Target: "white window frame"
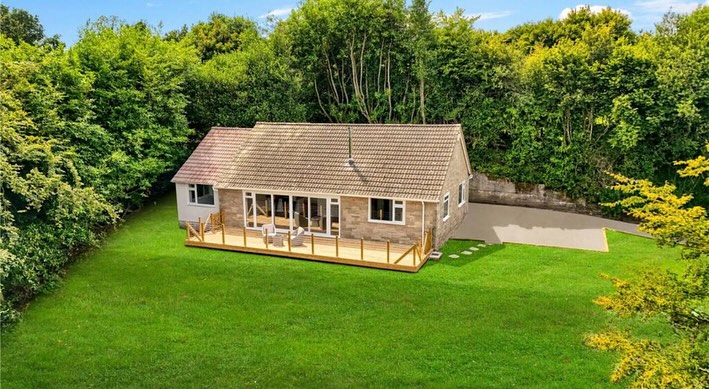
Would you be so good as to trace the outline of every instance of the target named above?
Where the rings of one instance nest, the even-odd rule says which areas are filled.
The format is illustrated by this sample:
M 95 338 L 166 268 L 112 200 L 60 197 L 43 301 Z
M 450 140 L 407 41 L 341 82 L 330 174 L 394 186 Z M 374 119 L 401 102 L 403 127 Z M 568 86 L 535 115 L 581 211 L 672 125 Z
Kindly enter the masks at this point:
M 197 184 L 188 184 L 188 204 L 191 206 L 212 207 L 216 206 L 216 195 L 215 190 L 213 185 Z M 197 190 L 197 185 L 201 185 L 211 187 L 212 194 L 213 200 L 212 204 L 207 204 L 199 203 L 199 198 Z M 191 199 L 191 194 L 194 193 L 194 197 L 195 201 L 193 202 Z
M 330 221 L 331 217 L 330 208 L 332 204 L 338 205 L 338 219 L 341 219 L 342 209 L 340 199 L 337 195 L 313 195 L 305 193 L 285 192 L 276 192 L 270 193 L 258 191 L 243 191 L 243 206 L 244 224 L 248 230 L 261 230 L 261 227 L 256 227 L 248 226 L 247 202 L 247 198 L 251 199 L 255 203 L 256 199 L 256 195 L 261 195 L 270 196 L 271 209 L 275 209 L 275 196 L 288 196 L 289 222 L 289 228 L 287 229 L 276 227 L 276 231 L 284 233 L 294 229 L 293 220 L 294 222 L 293 201 L 294 197 L 303 197 L 307 199 L 307 203 L 309 208 L 311 198 L 326 199 L 326 208 L 325 217 L 326 215 L 327 228 L 325 233 L 311 231 L 309 226 L 304 227 L 306 235 L 312 235 L 329 237 L 340 236 L 341 228 L 337 234 L 332 234 Z M 271 224 L 274 224 L 274 219 L 275 215 L 271 215 Z M 256 209 L 252 209 L 254 220 L 255 220 Z
M 405 225 L 406 215 L 406 201 L 401 199 L 397 199 L 382 197 L 368 197 L 368 206 L 367 213 L 368 221 L 372 223 L 390 224 L 401 225 Z M 371 219 L 371 209 L 372 199 L 377 199 L 388 200 L 392 201 L 392 221 L 387 220 Z M 395 221 L 394 218 L 397 209 L 401 209 L 402 215 L 402 221 Z M 398 201 L 401 204 L 397 204 Z
M 442 218 L 443 222 L 447 221 L 450 217 L 450 211 L 449 207 L 450 203 L 450 192 L 447 192 L 443 197 L 442 206 L 443 204 L 443 211 L 444 217 Z
M 458 188 L 459 200 L 458 207 L 462 207 L 465 204 L 466 200 L 466 185 L 465 179 L 464 181 L 460 183 Z

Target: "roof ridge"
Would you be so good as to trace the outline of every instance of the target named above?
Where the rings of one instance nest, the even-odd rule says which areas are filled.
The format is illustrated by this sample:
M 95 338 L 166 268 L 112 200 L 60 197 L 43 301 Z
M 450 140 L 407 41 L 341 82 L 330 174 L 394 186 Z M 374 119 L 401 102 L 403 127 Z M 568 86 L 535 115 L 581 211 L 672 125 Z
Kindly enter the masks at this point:
M 220 130 L 218 129 L 229 130 L 242 130 L 249 131 L 253 128 L 245 127 L 235 127 L 217 126 L 212 126 L 211 128 L 210 126 L 210 131 L 215 129 Z
M 439 123 L 433 124 L 411 123 L 324 123 L 302 122 L 265 122 L 257 121 L 254 126 L 261 125 L 276 125 L 281 126 L 285 125 L 296 126 L 348 126 L 371 127 L 387 126 L 396 127 L 412 127 L 410 126 L 419 127 L 461 127 L 460 123 L 443 124 Z

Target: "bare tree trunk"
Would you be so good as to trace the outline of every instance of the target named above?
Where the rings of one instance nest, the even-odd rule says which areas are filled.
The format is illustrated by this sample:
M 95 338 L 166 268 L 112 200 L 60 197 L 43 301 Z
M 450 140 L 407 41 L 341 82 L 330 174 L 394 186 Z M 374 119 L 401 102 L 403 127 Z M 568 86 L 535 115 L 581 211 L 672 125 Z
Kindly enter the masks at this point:
M 421 77 L 419 81 L 419 91 L 420 109 L 420 113 L 423 125 L 424 124 L 426 124 L 425 103 L 425 82 L 423 77 Z
M 365 103 L 364 98 L 361 87 L 361 74 L 358 74 L 358 70 L 357 61 L 354 50 L 355 38 L 354 33 L 349 45 L 350 59 L 351 63 L 352 81 L 354 89 L 355 97 L 358 107 L 360 111 L 365 117 L 369 123 L 371 123 L 371 119 Z M 363 67 L 360 63 L 360 69 Z
M 345 67 L 344 63 L 344 59 L 342 59 L 340 68 L 338 70 L 338 80 L 340 84 L 341 89 L 345 99 L 345 101 L 349 106 L 350 100 L 345 83 L 345 78 L 344 71 Z
M 323 106 L 322 103 L 320 95 L 318 90 L 317 81 L 315 77 L 314 80 L 314 86 L 319 106 L 324 115 L 327 117 L 330 122 L 334 122 L 330 116 Z
M 390 57 L 391 46 L 391 42 L 388 47 L 387 60 L 386 78 L 387 88 L 387 93 L 389 108 L 388 118 L 387 122 L 391 122 L 392 113 L 393 109 L 392 98 L 391 79 L 390 75 L 391 55 Z
M 327 66 L 327 72 L 331 86 L 332 89 L 335 97 L 336 103 L 339 104 L 340 100 L 336 85 L 333 78 L 332 73 L 332 68 L 331 64 L 329 60 L 329 54 L 326 53 L 328 52 L 324 52 L 326 60 Z

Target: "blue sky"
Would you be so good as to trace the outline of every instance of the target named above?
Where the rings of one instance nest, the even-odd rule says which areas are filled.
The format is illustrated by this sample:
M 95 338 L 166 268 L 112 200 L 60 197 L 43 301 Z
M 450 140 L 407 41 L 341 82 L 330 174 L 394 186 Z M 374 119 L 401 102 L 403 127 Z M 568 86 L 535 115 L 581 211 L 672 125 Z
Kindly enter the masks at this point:
M 265 21 L 266 15 L 271 14 L 277 17 L 286 17 L 293 7 L 297 7 L 299 0 L 261 0 L 255 1 L 213 0 L 119 0 L 115 1 L 93 0 L 0 0 L 0 3 L 13 7 L 19 7 L 39 16 L 47 35 L 59 34 L 66 43 L 71 44 L 77 40 L 79 29 L 90 19 L 94 19 L 100 16 L 116 16 L 129 22 L 135 22 L 142 19 L 154 25 L 163 22 L 163 32 L 178 28 L 184 24 L 190 25 L 200 20 L 206 20 L 211 12 L 218 12 L 230 15 L 243 15 L 258 21 Z M 568 1 L 555 0 L 543 1 L 515 1 L 507 0 L 485 1 L 461 0 L 432 0 L 430 9 L 451 12 L 458 7 L 464 9 L 467 14 L 481 16 L 476 25 L 481 28 L 502 31 L 524 22 L 561 17 L 569 10 L 580 5 L 587 4 L 595 8 L 612 7 L 631 16 L 634 29 L 652 29 L 666 11 L 672 9 L 677 12 L 689 12 L 701 4 L 709 4 L 709 0 L 646 0 L 602 1 L 587 3 L 578 0 Z

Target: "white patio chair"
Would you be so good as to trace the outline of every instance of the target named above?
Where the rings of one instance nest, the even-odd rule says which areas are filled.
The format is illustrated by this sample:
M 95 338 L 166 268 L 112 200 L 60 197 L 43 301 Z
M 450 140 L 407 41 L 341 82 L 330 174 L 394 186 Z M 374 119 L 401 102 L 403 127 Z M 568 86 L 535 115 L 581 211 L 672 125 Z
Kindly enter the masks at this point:
M 291 246 L 302 246 L 304 243 L 304 234 L 305 230 L 301 227 L 299 227 L 293 232 L 291 232 Z
M 265 224 L 263 225 L 262 226 L 262 236 L 265 244 L 268 239 L 269 244 L 273 242 L 273 237 L 277 235 L 274 224 Z

